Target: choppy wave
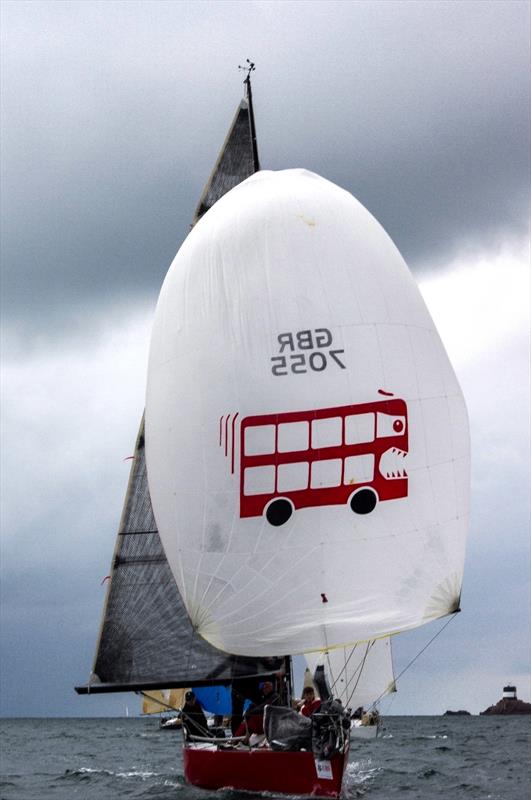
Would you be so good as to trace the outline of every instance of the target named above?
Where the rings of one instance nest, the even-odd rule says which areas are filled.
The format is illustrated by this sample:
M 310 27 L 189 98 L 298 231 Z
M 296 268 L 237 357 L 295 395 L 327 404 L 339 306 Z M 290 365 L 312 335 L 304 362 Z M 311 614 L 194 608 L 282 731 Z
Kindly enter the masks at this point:
M 157 721 L 144 718 L 124 720 L 76 720 L 74 727 L 71 720 L 3 721 L 3 781 L 0 785 L 1 800 L 168 800 L 175 800 L 177 792 L 181 800 L 242 800 L 250 796 L 240 792 L 221 791 L 214 793 L 188 786 L 184 781 L 180 738 L 158 733 Z M 496 720 L 486 717 L 441 719 L 425 717 L 419 718 L 387 717 L 384 736 L 372 741 L 353 740 L 345 783 L 347 800 L 473 800 L 520 800 L 528 794 L 523 767 L 531 751 L 531 728 L 529 718 Z
M 101 776 L 99 775 L 111 776 L 114 774 L 111 770 L 105 769 L 96 769 L 84 767 L 73 769 L 66 769 L 63 775 L 58 778 L 67 780 L 80 778 L 83 779 L 89 779 L 94 776 Z

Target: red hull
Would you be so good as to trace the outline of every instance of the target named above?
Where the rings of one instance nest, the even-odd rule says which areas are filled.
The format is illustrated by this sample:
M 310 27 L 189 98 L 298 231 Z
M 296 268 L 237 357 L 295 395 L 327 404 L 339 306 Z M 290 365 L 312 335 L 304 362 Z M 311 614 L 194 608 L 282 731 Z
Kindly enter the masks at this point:
M 261 793 L 304 795 L 317 797 L 338 798 L 341 794 L 343 775 L 348 758 L 348 743 L 343 754 L 336 754 L 327 762 L 321 762 L 324 766 L 323 773 L 330 772 L 331 777 L 319 776 L 313 754 L 309 752 L 284 752 L 265 749 L 241 750 L 226 750 L 206 749 L 185 745 L 183 750 L 184 772 L 187 782 L 198 787 L 211 790 L 226 788 Z

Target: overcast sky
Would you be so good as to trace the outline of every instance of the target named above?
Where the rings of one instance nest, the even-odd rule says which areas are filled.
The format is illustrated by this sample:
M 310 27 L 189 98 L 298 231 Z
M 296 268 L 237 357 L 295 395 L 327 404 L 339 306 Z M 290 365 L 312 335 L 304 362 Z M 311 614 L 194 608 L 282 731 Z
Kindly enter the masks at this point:
M 399 693 L 382 709 L 391 713 L 439 713 L 457 707 L 477 712 L 499 699 L 504 682 L 515 681 L 521 697 L 531 702 L 531 551 L 529 533 L 529 345 L 530 5 L 526 2 L 74 2 L 3 2 L 2 124 L 3 434 L 2 495 L 2 708 L 5 715 L 84 715 L 121 713 L 131 697 L 78 698 L 71 688 L 88 677 L 112 554 L 134 441 L 144 402 L 146 360 L 152 314 L 161 281 L 182 240 L 243 90 L 237 66 L 249 56 L 258 64 L 253 83 L 259 151 L 263 168 L 307 167 L 351 191 L 388 230 L 417 278 L 462 383 L 471 419 L 473 455 L 472 516 L 461 613 L 399 682 Z M 395 639 L 395 666 L 398 673 L 440 627 L 441 622 Z

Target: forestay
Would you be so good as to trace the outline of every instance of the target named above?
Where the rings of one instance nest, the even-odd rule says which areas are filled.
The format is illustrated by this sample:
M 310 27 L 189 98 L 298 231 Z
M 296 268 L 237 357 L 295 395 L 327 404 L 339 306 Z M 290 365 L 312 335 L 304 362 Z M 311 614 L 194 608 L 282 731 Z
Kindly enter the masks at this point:
M 353 196 L 323 178 L 302 170 L 257 173 L 222 198 L 191 231 L 168 272 L 157 307 L 149 361 L 146 424 L 148 475 L 154 510 L 167 557 L 195 629 L 217 648 L 246 655 L 305 652 L 364 641 L 411 628 L 458 610 L 469 505 L 469 437 L 465 402 L 442 344 L 417 287 L 400 254 L 381 226 Z

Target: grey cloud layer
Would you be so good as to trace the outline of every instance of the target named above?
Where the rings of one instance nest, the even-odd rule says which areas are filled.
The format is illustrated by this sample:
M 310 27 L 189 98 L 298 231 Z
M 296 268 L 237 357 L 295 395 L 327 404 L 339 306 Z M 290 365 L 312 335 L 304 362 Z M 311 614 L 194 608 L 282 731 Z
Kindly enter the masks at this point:
M 248 53 L 258 62 L 255 87 L 259 144 L 264 168 L 306 166 L 352 191 L 384 225 L 414 269 L 441 264 L 463 245 L 490 246 L 500 236 L 524 231 L 529 171 L 528 5 L 521 3 L 282 3 L 95 3 L 7 3 L 4 12 L 4 284 L 6 315 L 41 328 L 57 326 L 68 311 L 89 315 L 98 304 L 147 292 L 154 297 L 164 274 L 186 232 L 195 203 L 222 141 L 241 91 L 236 66 Z
M 109 563 L 124 490 L 129 455 L 142 409 L 149 313 L 164 274 L 186 232 L 197 201 L 242 91 L 235 65 L 250 55 L 258 64 L 254 86 L 260 151 L 264 168 L 308 167 L 352 191 L 382 222 L 414 269 L 437 269 L 464 248 L 495 251 L 498 240 L 520 235 L 524 228 L 529 175 L 529 7 L 527 3 L 326 3 L 6 2 L 3 8 L 3 289 L 8 336 L 4 369 L 11 394 L 4 403 L 3 541 L 4 713 L 123 713 L 124 698 L 79 699 L 71 686 L 86 678 L 94 648 Z M 503 680 L 514 678 L 529 649 L 528 426 L 528 341 L 499 310 L 512 275 L 505 262 L 489 292 L 497 298 L 484 316 L 468 314 L 462 304 L 451 305 L 452 322 L 477 349 L 460 375 L 471 412 L 474 458 L 473 519 L 463 597 L 463 612 L 403 680 L 393 713 L 439 713 L 447 702 L 476 711 L 497 699 Z M 409 662 L 434 631 L 415 631 L 397 642 L 397 672 Z M 462 281 L 451 285 L 471 307 L 481 302 L 481 292 Z M 507 320 L 507 339 L 489 337 L 493 318 Z M 27 685 L 40 685 L 39 697 L 27 692 Z M 530 684 L 518 691 L 529 700 Z

